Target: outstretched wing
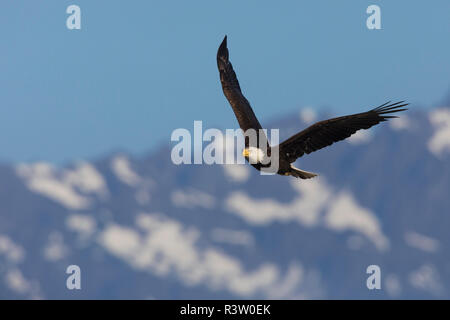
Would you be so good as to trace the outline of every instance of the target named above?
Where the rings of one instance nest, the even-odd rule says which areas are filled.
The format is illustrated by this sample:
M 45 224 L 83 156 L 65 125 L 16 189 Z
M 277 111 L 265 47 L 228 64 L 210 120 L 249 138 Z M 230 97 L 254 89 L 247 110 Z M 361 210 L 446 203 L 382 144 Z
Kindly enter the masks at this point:
M 229 59 L 229 53 L 227 47 L 227 37 L 226 35 L 218 50 L 217 55 L 217 63 L 223 91 L 232 108 L 241 128 L 244 132 L 249 129 L 253 129 L 258 130 L 262 128 L 253 111 L 248 101 L 242 93 L 235 73 Z
M 403 101 L 391 104 L 388 102 L 367 112 L 346 116 L 331 119 L 319 122 L 296 134 L 280 144 L 279 148 L 280 156 L 284 156 L 289 162 L 293 162 L 304 154 L 308 154 L 328 146 L 335 142 L 348 138 L 358 130 L 363 129 L 367 129 L 381 122 L 386 121 L 391 118 L 396 118 L 396 116 L 388 115 L 397 112 L 403 111 L 408 109 L 402 107 L 409 105 Z

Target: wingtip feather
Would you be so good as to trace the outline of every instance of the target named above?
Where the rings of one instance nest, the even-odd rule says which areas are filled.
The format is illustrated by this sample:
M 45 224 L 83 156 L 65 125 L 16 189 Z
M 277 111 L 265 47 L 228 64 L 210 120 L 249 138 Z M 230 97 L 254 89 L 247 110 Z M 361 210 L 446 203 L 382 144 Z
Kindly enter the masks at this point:
M 227 62 L 228 62 L 229 56 L 228 50 L 227 47 L 227 36 L 226 34 L 222 42 L 219 47 L 217 54 L 217 61 L 219 69 L 223 69 Z

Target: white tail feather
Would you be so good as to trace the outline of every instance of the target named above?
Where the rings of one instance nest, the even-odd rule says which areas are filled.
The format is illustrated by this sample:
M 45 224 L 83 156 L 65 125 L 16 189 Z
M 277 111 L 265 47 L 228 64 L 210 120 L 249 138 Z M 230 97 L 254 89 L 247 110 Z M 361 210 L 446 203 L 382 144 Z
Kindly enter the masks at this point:
M 305 179 L 309 179 L 317 176 L 317 174 L 299 169 L 291 165 L 291 169 L 293 169 L 288 173 L 293 176 L 298 178 Z

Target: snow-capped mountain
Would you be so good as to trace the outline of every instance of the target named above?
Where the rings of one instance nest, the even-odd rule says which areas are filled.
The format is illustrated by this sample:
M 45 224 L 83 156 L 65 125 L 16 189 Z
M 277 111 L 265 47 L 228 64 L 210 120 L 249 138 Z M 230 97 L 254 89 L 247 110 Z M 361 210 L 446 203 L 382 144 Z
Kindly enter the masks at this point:
M 144 157 L 135 158 L 123 153 L 106 156 L 98 160 L 80 162 L 61 168 L 45 163 L 4 164 L 0 166 L 0 298 L 85 299 L 108 298 L 142 299 L 253 298 L 271 299 L 358 298 L 450 298 L 450 108 L 443 107 L 427 111 L 410 110 L 393 120 L 368 131 L 361 131 L 347 140 L 299 159 L 297 166 L 320 174 L 319 178 L 306 181 L 283 176 L 262 176 L 248 165 L 174 165 L 170 158 L 170 144 Z M 281 128 L 281 141 L 322 116 L 309 109 L 274 122 L 268 128 Z M 67 290 L 66 267 L 77 264 L 81 270 L 81 290 Z M 381 289 L 368 290 L 366 268 L 377 264 L 381 271 Z

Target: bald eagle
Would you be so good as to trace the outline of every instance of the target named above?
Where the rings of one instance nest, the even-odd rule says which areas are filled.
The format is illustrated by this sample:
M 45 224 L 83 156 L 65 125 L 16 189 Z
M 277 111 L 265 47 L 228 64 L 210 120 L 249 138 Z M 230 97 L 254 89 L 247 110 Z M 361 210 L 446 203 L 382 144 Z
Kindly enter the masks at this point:
M 338 141 L 346 139 L 360 129 L 367 129 L 375 125 L 396 117 L 390 114 L 406 110 L 407 103 L 401 102 L 392 103 L 388 102 L 367 112 L 344 116 L 317 122 L 304 130 L 294 135 L 277 146 L 278 152 L 278 160 L 277 173 L 281 175 L 288 175 L 303 179 L 309 179 L 317 176 L 317 174 L 299 169 L 291 165 L 300 157 L 326 147 Z M 238 80 L 229 59 L 229 54 L 227 46 L 227 37 L 226 35 L 217 52 L 217 63 L 222 87 L 224 94 L 231 106 L 237 119 L 241 129 L 245 132 L 250 129 L 258 131 L 262 128 L 249 103 L 242 93 Z M 255 146 L 250 144 L 250 140 L 246 138 L 243 155 L 248 162 L 259 171 L 271 164 L 263 163 L 262 159 L 271 154 L 273 148 L 267 143 L 267 138 L 265 134 L 259 135 Z

